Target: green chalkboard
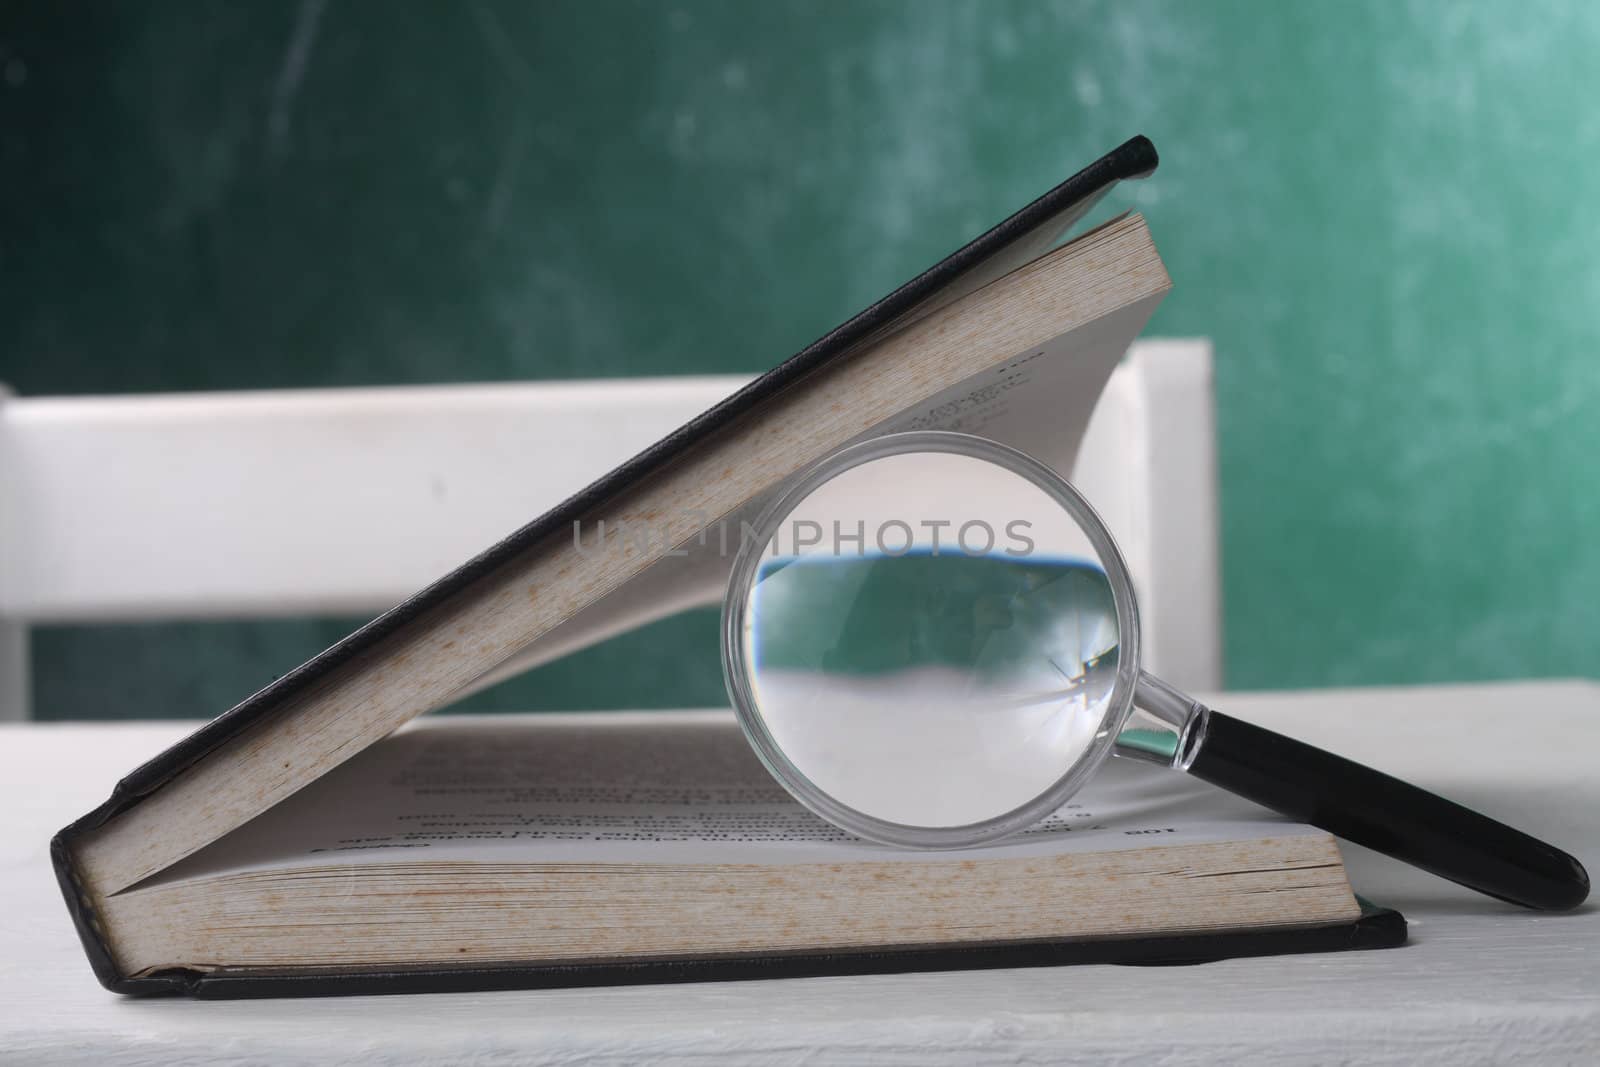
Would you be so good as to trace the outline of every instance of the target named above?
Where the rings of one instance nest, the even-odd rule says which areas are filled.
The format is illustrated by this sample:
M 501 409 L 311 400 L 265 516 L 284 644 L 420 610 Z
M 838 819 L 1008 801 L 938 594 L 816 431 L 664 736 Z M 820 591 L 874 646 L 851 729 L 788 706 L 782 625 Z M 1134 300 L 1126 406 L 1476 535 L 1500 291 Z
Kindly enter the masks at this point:
M 1240 688 L 1600 673 L 1600 315 L 1597 199 L 1600 6 L 1591 3 L 1327 2 L 584 2 L 10 3 L 0 12 L 0 377 L 24 395 L 760 370 L 1131 133 L 1148 133 L 1164 155 L 1158 176 L 1120 195 L 1148 216 L 1177 286 L 1150 331 L 1216 340 L 1223 487 L 1227 678 Z M 36 705 L 42 717 L 216 713 L 359 620 L 45 628 L 35 635 Z M 476 706 L 585 707 L 719 700 L 713 617 L 672 620 L 477 699 Z

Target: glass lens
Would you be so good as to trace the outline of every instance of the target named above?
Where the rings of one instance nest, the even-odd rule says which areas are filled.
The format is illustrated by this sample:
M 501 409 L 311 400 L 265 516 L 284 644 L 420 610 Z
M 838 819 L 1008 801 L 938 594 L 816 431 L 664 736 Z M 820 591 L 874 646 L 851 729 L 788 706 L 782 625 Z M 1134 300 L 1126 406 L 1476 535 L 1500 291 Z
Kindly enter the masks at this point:
M 1006 816 L 1046 795 L 1086 759 L 1106 748 L 1119 662 L 1119 624 L 1112 582 L 1091 538 L 1060 500 L 1036 482 L 986 457 L 918 450 L 871 458 L 822 481 L 759 531 L 761 558 L 738 595 L 738 632 L 730 636 L 730 669 L 744 671 L 745 714 L 770 740 L 768 762 L 804 802 L 816 790 L 861 816 L 909 827 L 965 827 Z

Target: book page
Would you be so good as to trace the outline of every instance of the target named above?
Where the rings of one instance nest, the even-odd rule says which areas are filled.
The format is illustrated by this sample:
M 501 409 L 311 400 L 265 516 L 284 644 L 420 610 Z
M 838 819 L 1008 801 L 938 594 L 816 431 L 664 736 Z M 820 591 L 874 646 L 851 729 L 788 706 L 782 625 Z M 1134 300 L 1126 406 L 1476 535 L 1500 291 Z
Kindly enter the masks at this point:
M 1042 824 L 998 844 L 956 852 L 923 852 L 873 845 L 841 832 L 797 804 L 760 765 L 729 712 L 656 712 L 437 718 L 416 724 L 385 740 L 249 823 L 141 886 L 258 870 L 356 865 L 439 864 L 658 864 L 691 865 L 953 861 L 1108 851 L 1204 842 L 1261 840 L 1322 831 L 1292 823 L 1177 772 L 1111 759 L 1081 794 Z

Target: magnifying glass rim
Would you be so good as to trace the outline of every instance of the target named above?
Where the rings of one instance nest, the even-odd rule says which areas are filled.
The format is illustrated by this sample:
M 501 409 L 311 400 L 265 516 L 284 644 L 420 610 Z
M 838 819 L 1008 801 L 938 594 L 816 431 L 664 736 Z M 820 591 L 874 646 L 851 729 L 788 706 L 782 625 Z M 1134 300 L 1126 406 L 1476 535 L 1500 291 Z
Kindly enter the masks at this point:
M 1000 838 L 1032 825 L 1058 810 L 1105 761 L 1131 712 L 1140 669 L 1140 632 L 1137 604 L 1124 559 L 1105 524 L 1084 497 L 1054 470 L 1019 450 L 982 437 L 947 431 L 927 430 L 888 434 L 840 449 L 795 476 L 763 510 L 738 547 L 723 607 L 722 654 L 725 682 L 743 733 L 768 771 L 802 805 L 837 826 L 868 840 L 910 848 L 943 849 L 964 847 Z M 1029 481 L 1066 510 L 1078 524 L 1097 553 L 1111 587 L 1119 627 L 1117 672 L 1101 725 L 1087 749 L 1059 779 L 1033 799 L 1005 813 L 978 822 L 950 827 L 913 825 L 881 819 L 844 804 L 811 781 L 785 754 L 763 721 L 753 690 L 745 636 L 752 591 L 767 547 L 787 515 L 821 485 L 862 464 L 896 455 L 921 452 L 947 453 L 990 462 Z

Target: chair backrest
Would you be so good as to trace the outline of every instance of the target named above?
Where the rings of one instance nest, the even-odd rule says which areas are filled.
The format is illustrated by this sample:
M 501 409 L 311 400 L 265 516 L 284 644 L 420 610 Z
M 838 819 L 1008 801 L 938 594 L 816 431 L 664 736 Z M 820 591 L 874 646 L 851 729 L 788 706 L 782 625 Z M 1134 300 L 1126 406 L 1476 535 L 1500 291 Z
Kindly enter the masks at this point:
M 377 611 L 387 607 L 743 385 L 745 377 L 717 376 L 605 381 L 74 398 L 0 398 L 0 718 L 25 717 L 28 699 L 26 625 L 39 622 L 262 617 Z M 1185 685 L 1213 689 L 1220 684 L 1216 495 L 1210 347 L 1206 341 L 1150 341 L 1137 344 L 1114 375 L 1094 417 L 1073 478 L 1102 512 L 1130 560 L 1145 617 L 1147 663 Z

